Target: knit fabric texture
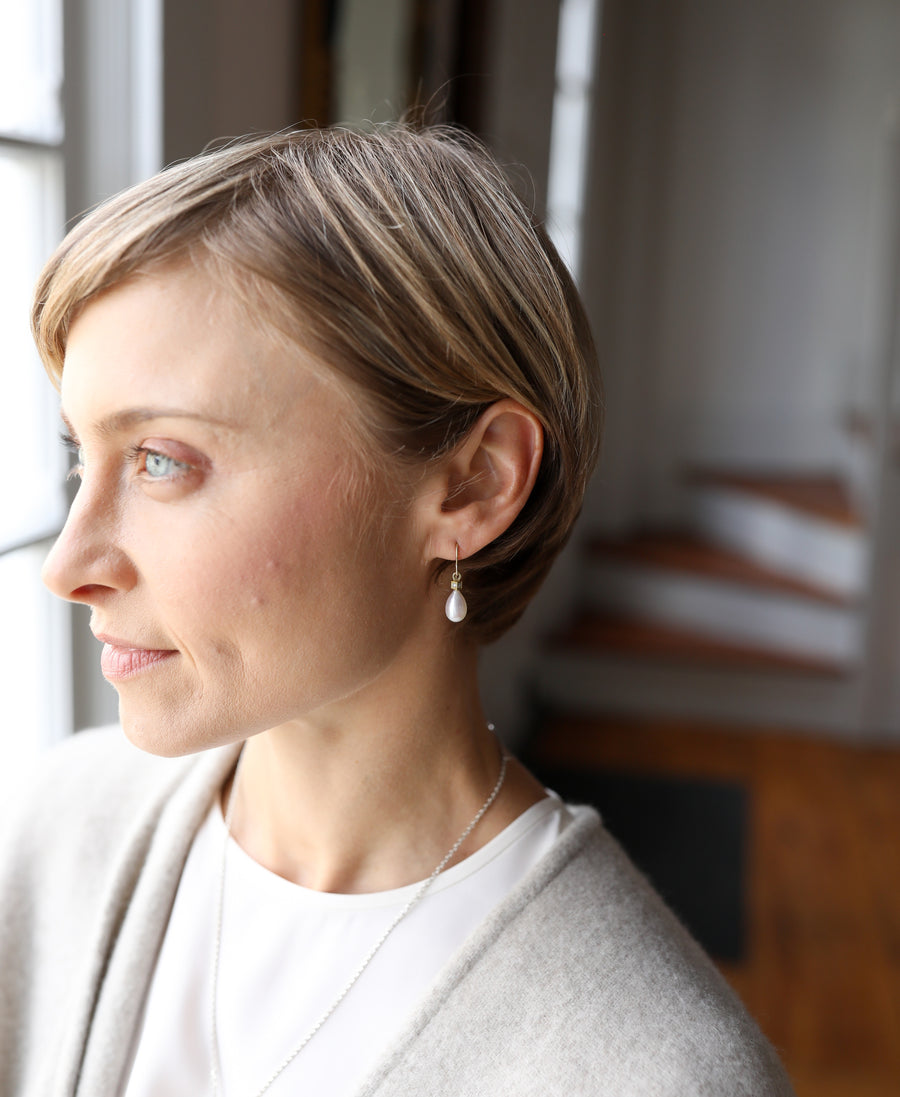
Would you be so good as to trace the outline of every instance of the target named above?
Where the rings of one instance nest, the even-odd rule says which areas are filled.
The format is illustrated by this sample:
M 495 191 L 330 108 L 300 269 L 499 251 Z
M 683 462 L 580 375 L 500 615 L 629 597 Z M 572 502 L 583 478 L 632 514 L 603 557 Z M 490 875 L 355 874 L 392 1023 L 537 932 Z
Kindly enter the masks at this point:
M 692 1097 L 788 1097 L 793 1092 L 775 1053 L 712 964 L 591 812 L 579 814 L 550 851 L 471 936 L 437 978 L 400 1038 L 385 1054 L 360 1091 L 360 1097 L 406 1097 L 439 1093 L 444 1097 Z M 117 1097 L 122 1088 L 153 968 L 191 841 L 236 757 L 237 747 L 176 760 L 151 757 L 130 746 L 117 728 L 79 734 L 50 755 L 4 819 L 0 833 L 0 1093 L 8 1097 Z

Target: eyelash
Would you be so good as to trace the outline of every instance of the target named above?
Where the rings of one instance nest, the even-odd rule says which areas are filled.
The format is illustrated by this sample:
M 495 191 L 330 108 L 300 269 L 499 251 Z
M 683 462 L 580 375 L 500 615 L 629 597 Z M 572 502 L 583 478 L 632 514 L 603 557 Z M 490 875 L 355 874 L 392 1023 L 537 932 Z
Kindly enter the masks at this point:
M 60 440 L 65 448 L 71 453 L 75 455 L 77 463 L 68 471 L 66 479 L 69 480 L 80 475 L 82 467 L 82 457 L 80 445 L 74 437 L 68 432 L 60 432 Z
M 125 457 L 129 464 L 136 464 L 144 460 L 143 468 L 138 468 L 138 472 L 146 472 L 146 456 L 156 456 L 172 463 L 175 468 L 181 472 L 189 471 L 190 467 L 187 463 L 179 461 L 169 455 L 148 448 L 135 445 L 126 448 Z M 71 468 L 67 476 L 67 480 L 81 475 L 83 467 L 82 448 L 76 439 L 68 432 L 62 432 L 59 436 L 64 447 L 76 455 L 77 464 Z M 170 477 L 153 477 L 148 475 L 148 479 L 164 482 Z

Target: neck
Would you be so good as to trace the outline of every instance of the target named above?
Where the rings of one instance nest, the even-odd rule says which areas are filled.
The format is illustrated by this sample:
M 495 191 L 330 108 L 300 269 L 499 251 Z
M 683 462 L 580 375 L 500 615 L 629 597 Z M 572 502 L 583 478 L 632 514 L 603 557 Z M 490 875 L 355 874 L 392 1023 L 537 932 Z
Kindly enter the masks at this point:
M 245 745 L 234 807 L 232 833 L 244 849 L 261 864 L 289 880 L 317 890 L 345 892 L 385 891 L 426 878 L 451 847 L 493 789 L 500 771 L 501 751 L 484 718 L 477 696 L 474 653 L 454 662 L 452 675 L 432 677 L 428 689 L 397 693 L 396 683 L 307 717 L 254 736 Z M 454 861 L 471 854 L 543 793 L 529 786 L 523 802 L 522 772 L 516 770 L 505 783 L 504 791 L 459 850 Z

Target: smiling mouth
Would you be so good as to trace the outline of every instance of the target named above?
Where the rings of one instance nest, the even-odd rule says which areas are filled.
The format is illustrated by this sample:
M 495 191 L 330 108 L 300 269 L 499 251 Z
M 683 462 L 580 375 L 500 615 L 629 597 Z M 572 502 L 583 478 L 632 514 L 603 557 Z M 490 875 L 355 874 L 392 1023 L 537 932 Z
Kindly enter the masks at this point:
M 110 682 L 130 678 L 156 667 L 178 653 L 173 650 L 157 650 L 129 647 L 105 642 L 101 654 L 101 669 L 104 676 Z

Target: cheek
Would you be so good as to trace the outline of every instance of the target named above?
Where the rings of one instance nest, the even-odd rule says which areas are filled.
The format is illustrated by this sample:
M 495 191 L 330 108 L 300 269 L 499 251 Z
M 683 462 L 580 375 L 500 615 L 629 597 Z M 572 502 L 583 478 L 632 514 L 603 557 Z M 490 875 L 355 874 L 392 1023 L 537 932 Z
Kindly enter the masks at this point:
M 300 506 L 290 501 L 278 508 L 271 508 L 212 542 L 213 560 L 209 551 L 201 550 L 207 566 L 199 584 L 205 596 L 215 603 L 250 614 L 250 619 L 263 618 L 290 623 L 301 607 L 306 611 L 334 607 L 359 572 L 356 556 L 360 545 L 345 512 L 318 497 Z
M 207 642 L 235 644 L 252 657 L 258 646 L 282 645 L 289 651 L 312 629 L 317 635 L 317 642 L 328 647 L 355 622 L 357 628 L 385 614 L 384 601 L 401 568 L 397 530 L 373 531 L 360 519 L 362 505 L 349 497 L 346 484 L 329 483 L 327 490 L 318 487 L 316 478 L 305 479 L 287 490 L 262 483 L 202 506 L 163 513 L 168 522 L 164 532 L 159 528 L 160 513 L 141 514 L 142 529 L 131 528 L 130 544 L 154 550 L 140 552 L 138 568 L 145 578 L 150 602 L 187 645 L 204 647 Z
M 280 602 L 293 585 L 290 576 L 294 569 L 284 559 L 272 557 L 250 567 L 245 567 L 235 581 L 244 594 L 244 600 L 251 610 L 259 610 Z

